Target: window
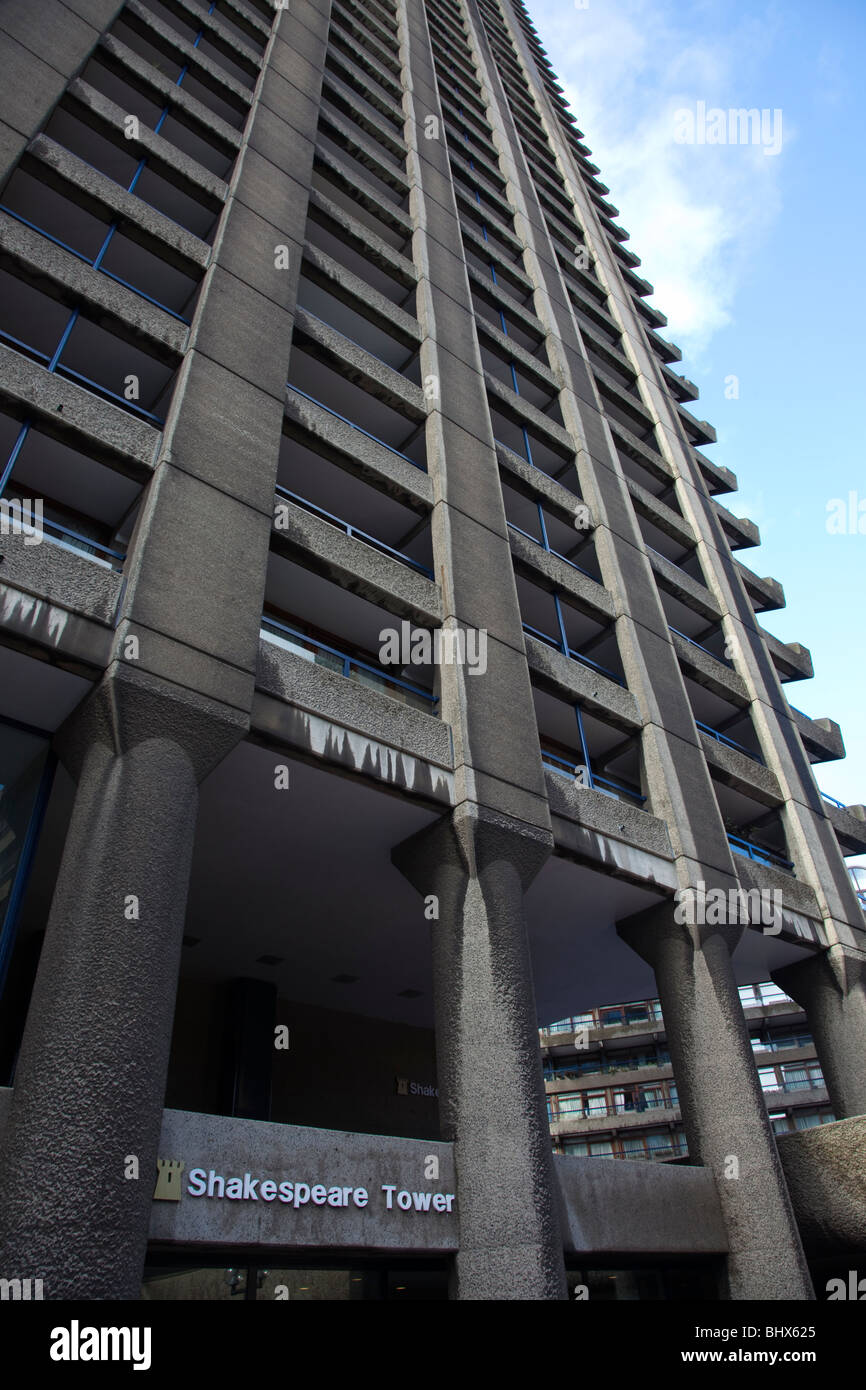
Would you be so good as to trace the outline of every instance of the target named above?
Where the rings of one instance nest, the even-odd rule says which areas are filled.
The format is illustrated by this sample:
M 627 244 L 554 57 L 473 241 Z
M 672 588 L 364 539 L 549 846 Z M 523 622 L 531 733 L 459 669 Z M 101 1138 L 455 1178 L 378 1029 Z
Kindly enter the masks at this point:
M 606 1091 L 602 1090 L 586 1092 L 586 1114 L 588 1119 L 598 1115 L 606 1115 L 608 1111 Z

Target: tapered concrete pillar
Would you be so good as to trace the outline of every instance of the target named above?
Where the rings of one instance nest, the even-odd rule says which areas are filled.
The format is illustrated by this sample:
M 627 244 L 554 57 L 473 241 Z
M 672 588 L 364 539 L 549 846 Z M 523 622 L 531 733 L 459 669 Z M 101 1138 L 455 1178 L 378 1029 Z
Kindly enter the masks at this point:
M 244 732 L 240 715 L 198 696 L 122 667 L 98 688 L 60 733 L 58 751 L 79 784 L 15 1076 L 13 1100 L 0 1161 L 0 1270 L 5 1276 L 42 1278 L 45 1299 L 136 1299 L 139 1295 L 153 1190 L 200 780 Z
M 455 1143 L 460 1238 L 454 1293 L 457 1298 L 478 1300 L 557 1299 L 566 1297 L 562 1238 L 553 1180 L 551 1143 L 546 1117 L 532 980 L 522 896 L 551 851 L 550 837 L 493 813 L 459 812 L 400 845 L 392 854 L 393 862 L 425 898 L 438 898 L 438 918 L 432 921 L 438 1083 L 443 1137 Z
M 866 1115 L 866 956 L 852 948 L 836 945 L 819 954 L 773 972 L 772 979 L 805 1010 L 830 1098 L 837 1120 Z
M 691 1160 L 713 1172 L 729 1240 L 729 1251 L 723 1296 L 733 1299 L 812 1299 L 814 1294 L 754 1062 L 730 956 L 743 928 L 677 924 L 672 905 L 635 916 L 617 925 L 620 936 L 654 968 Z

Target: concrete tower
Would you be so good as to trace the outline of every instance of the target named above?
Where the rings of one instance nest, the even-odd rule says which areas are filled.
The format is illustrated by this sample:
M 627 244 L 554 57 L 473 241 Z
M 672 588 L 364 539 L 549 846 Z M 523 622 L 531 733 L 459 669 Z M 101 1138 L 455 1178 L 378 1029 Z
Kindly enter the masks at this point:
M 0 1275 L 43 1278 L 46 1298 L 139 1298 L 145 1261 L 171 1249 L 256 1249 L 267 1266 L 295 1251 L 445 1261 L 454 1298 L 560 1299 L 575 1260 L 707 1259 L 724 1297 L 812 1298 L 803 1242 L 809 1221 L 787 1184 L 761 1093 L 737 986 L 774 977 L 805 1011 L 837 1122 L 803 1137 L 793 1168 L 830 1162 L 843 1191 L 866 1106 L 866 930 L 842 855 L 866 849 L 863 813 L 821 797 L 810 764 L 844 755 L 838 726 L 791 707 L 784 686 L 812 675 L 808 651 L 772 637 L 758 616 L 785 603 L 779 583 L 752 573 L 732 552 L 758 543 L 757 529 L 717 500 L 737 488 L 733 473 L 701 452 L 715 434 L 686 408 L 698 393 L 684 377 L 587 148 L 519 0 L 109 0 L 7 0 L 0 12 L 0 304 L 0 705 L 4 1106 Z M 687 1139 L 688 1162 L 670 1167 L 552 1156 L 536 1029 L 601 999 L 660 998 Z M 311 1186 L 302 1210 L 185 1191 L 181 1202 L 153 1201 L 157 1159 Z M 350 1181 L 370 1199 L 318 1205 L 315 1185 Z M 749 913 L 700 911 L 712 889 L 733 904 L 750 891 Z

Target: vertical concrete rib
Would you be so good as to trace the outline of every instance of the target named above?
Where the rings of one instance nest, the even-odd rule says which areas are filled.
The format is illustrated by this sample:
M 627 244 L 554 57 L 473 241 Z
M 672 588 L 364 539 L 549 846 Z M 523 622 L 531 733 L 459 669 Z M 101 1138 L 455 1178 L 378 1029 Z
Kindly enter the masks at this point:
M 448 1138 L 454 1138 L 461 1223 L 461 1248 L 456 1267 L 456 1296 L 467 1299 L 563 1298 L 564 1270 L 537 1042 L 538 1028 L 521 897 L 553 846 L 498 470 L 454 195 L 426 18 L 421 0 L 407 0 L 401 15 L 414 260 L 419 273 L 417 316 L 422 327 L 421 367 L 428 398 L 427 453 L 435 500 L 432 520 L 435 574 L 442 590 L 443 630 L 482 629 L 486 637 L 486 670 L 445 663 L 440 670 L 443 716 L 453 728 L 457 788 L 455 812 L 433 832 L 395 850 L 395 862 L 421 893 L 440 896 L 440 916 L 433 929 L 440 1092 Z

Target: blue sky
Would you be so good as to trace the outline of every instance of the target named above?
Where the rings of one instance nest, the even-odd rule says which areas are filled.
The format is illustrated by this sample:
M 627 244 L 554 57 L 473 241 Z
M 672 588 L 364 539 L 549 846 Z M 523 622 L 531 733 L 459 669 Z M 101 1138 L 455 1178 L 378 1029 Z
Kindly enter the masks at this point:
M 866 0 L 786 0 L 785 4 L 745 0 L 594 0 L 584 9 L 567 0 L 527 0 L 529 11 L 625 227 L 670 327 L 661 331 L 684 351 L 679 369 L 701 389 L 692 411 L 716 426 L 719 441 L 705 452 L 737 473 L 741 491 L 719 499 L 760 526 L 762 547 L 737 553 L 750 568 L 783 583 L 788 607 L 761 620 L 779 639 L 801 641 L 812 653 L 816 679 L 785 686 L 793 703 L 813 717 L 830 716 L 842 725 L 848 757 L 816 768 L 820 788 L 847 803 L 866 802 L 866 736 L 863 693 L 866 668 L 862 599 L 866 569 L 866 533 L 830 534 L 827 504 L 854 491 L 866 510 L 866 471 L 862 433 L 864 359 L 859 340 L 864 314 L 862 230 L 866 217 L 863 171 L 866 142 L 863 64 L 866 59 Z M 702 101 L 711 107 L 781 111 L 782 149 L 769 155 L 758 145 L 684 144 L 674 140 L 675 113 Z M 738 399 L 724 396 L 728 376 L 738 377 Z

